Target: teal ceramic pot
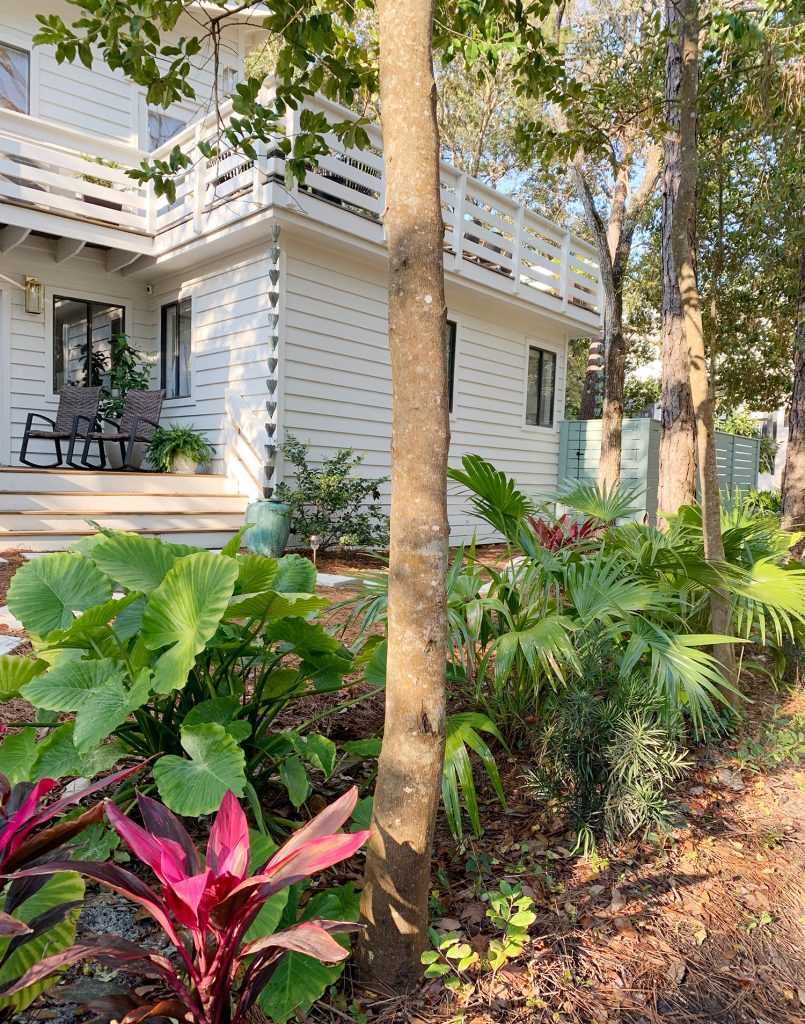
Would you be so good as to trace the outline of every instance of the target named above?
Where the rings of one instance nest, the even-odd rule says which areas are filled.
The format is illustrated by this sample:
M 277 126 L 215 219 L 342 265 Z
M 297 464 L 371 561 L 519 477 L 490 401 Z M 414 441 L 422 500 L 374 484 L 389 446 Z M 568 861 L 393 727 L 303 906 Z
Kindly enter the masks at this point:
M 250 552 L 278 559 L 283 555 L 289 538 L 291 525 L 291 507 L 287 503 L 266 499 L 253 502 L 246 508 L 245 523 L 254 525 L 245 532 L 245 543 Z

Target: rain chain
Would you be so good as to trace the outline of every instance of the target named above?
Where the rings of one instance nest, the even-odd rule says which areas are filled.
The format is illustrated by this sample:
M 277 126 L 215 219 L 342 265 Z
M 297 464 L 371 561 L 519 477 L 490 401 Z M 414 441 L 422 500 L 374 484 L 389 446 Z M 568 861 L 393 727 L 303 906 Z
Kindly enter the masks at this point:
M 280 272 L 279 268 L 280 250 L 278 242 L 281 229 L 279 225 L 273 224 L 270 229 L 272 242 L 268 252 L 271 265 L 268 274 L 271 286 L 268 292 L 270 307 L 268 318 L 269 325 L 268 346 L 269 351 L 267 360 L 268 374 L 266 379 L 269 396 L 266 403 L 267 417 L 265 427 L 267 436 L 266 447 L 265 475 L 266 483 L 263 489 L 265 498 L 272 498 L 276 484 L 278 431 L 278 359 L 279 337 L 279 284 Z

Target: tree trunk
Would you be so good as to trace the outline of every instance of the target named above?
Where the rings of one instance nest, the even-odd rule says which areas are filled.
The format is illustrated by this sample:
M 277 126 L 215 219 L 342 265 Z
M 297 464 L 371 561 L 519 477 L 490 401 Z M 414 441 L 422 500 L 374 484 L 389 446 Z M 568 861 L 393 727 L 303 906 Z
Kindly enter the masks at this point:
M 603 357 L 604 345 L 603 338 L 590 340 L 588 351 L 588 361 L 585 373 L 585 377 L 580 404 L 579 419 L 587 420 L 596 418 L 599 384 L 603 367 Z
M 786 460 L 782 484 L 782 527 L 791 532 L 805 531 L 805 241 L 800 251 L 797 315 L 795 331 L 795 358 L 794 379 L 788 433 Z M 802 557 L 804 547 L 801 543 L 793 550 L 797 557 Z
M 625 377 L 626 345 L 622 327 L 622 284 L 616 279 L 613 294 L 607 296 L 604 314 L 605 357 L 604 392 L 602 415 L 601 449 L 598 478 L 599 487 L 611 491 L 620 487 L 621 461 L 622 454 L 623 402 Z
M 677 6 L 680 32 L 676 37 L 681 49 L 682 64 L 678 95 L 680 147 L 679 172 L 671 228 L 671 242 L 680 295 L 685 339 L 687 343 L 690 390 L 695 416 L 705 558 L 710 562 L 724 561 L 724 550 L 721 530 L 719 485 L 717 471 L 714 424 L 714 400 L 709 388 L 700 301 L 694 266 L 694 252 L 690 239 L 695 234 L 696 190 L 698 167 L 697 142 L 698 55 L 698 0 L 670 0 Z M 729 632 L 729 608 L 725 595 L 714 591 L 710 601 L 713 633 L 725 635 Z M 735 683 L 736 671 L 733 644 L 720 644 L 714 651 L 728 682 Z
M 666 25 L 669 31 L 666 52 L 665 118 L 669 127 L 663 143 L 664 164 L 662 198 L 662 256 L 663 278 L 661 360 L 662 364 L 661 425 L 658 504 L 660 512 L 676 513 L 680 507 L 695 501 L 696 485 L 696 452 L 695 419 L 690 390 L 687 343 L 685 337 L 682 304 L 673 254 L 671 234 L 680 168 L 679 111 L 678 101 L 682 66 L 681 53 L 673 33 L 679 29 L 679 12 L 675 3 L 671 0 L 666 5 Z M 694 234 L 687 239 L 692 250 L 695 244 L 695 218 L 692 218 Z
M 358 946 L 357 962 L 362 981 L 401 993 L 421 978 L 421 952 L 426 948 L 432 843 L 439 798 L 445 736 L 446 602 L 445 582 L 448 540 L 446 475 L 449 433 L 443 266 L 443 225 L 440 205 L 439 146 L 431 49 L 434 0 L 379 0 L 380 90 L 387 195 L 385 221 L 389 255 L 389 342 L 393 385 L 392 474 L 388 607 L 388 649 L 384 738 L 379 763 L 361 909 L 367 929 Z

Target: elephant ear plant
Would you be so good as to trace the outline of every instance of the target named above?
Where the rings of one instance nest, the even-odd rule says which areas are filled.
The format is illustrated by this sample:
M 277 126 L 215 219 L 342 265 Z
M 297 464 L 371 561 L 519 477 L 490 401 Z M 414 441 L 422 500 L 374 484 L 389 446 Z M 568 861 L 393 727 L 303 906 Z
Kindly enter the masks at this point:
M 288 704 L 305 694 L 339 691 L 352 664 L 351 653 L 313 618 L 329 602 L 315 595 L 316 571 L 311 562 L 294 555 L 278 560 L 239 553 L 239 534 L 219 554 L 133 535 L 101 533 L 82 542 L 78 549 L 44 556 L 18 569 L 8 595 L 9 606 L 29 633 L 37 660 L 0 657 L 0 692 L 6 698 L 21 695 L 40 710 L 42 724 L 53 722 L 44 740 L 26 732 L 27 758 L 35 773 L 85 775 L 100 759 L 107 765 L 127 753 L 156 758 L 152 772 L 160 797 L 174 812 L 195 817 L 217 811 L 227 789 L 248 799 L 261 826 L 260 794 L 268 785 L 283 784 L 296 808 L 308 800 L 311 769 L 327 779 L 336 766 L 336 745 L 304 723 L 293 730 L 276 730 L 275 721 Z M 61 714 L 69 714 L 74 721 L 60 723 Z
M 337 833 L 355 807 L 357 792 L 354 788 L 304 826 L 250 876 L 250 838 L 245 816 L 231 790 L 226 793 L 213 823 L 203 861 L 183 826 L 164 806 L 141 795 L 138 806 L 145 828 L 125 816 L 111 803 L 107 803 L 107 818 L 138 860 L 149 866 L 161 883 L 161 896 L 135 874 L 113 863 L 54 861 L 18 873 L 27 880 L 72 868 L 140 905 L 156 922 L 175 951 L 174 959 L 115 936 L 91 936 L 40 961 L 2 995 L 11 995 L 49 975 L 57 969 L 88 958 L 155 979 L 156 983 L 120 995 L 115 1014 L 122 1024 L 158 1017 L 207 1024 L 240 1024 L 285 957 L 293 951 L 329 964 L 344 960 L 349 952 L 332 937 L 334 933 L 356 931 L 357 925 L 318 919 L 308 920 L 270 935 L 254 936 L 252 928 L 268 898 L 353 855 L 365 842 L 370 832 Z
M 20 978 L 47 953 L 56 954 L 70 945 L 75 935 L 75 924 L 84 893 L 84 884 L 67 860 L 64 868 L 57 874 L 39 879 L 14 877 L 3 887 L 0 908 L 0 990 L 11 984 L 13 993 L 0 993 L 0 1021 L 11 1020 L 51 983 L 55 972 L 49 971 L 28 983 Z M 137 767 L 109 776 L 94 783 L 66 791 L 46 806 L 42 802 L 59 788 L 55 779 L 45 778 L 35 783 L 23 782 L 12 785 L 5 775 L 0 774 L 0 875 L 6 879 L 16 871 L 32 867 L 58 854 L 66 844 L 103 817 L 102 802 L 77 814 L 67 814 L 83 799 L 104 788 L 115 785 L 135 771 Z

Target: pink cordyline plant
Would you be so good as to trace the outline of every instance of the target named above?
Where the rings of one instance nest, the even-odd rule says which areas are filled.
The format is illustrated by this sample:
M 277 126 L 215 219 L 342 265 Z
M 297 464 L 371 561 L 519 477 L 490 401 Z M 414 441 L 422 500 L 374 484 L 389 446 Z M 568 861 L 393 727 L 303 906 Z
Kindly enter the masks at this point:
M 103 818 L 103 804 L 99 803 L 75 817 L 61 820 L 47 828 L 43 827 L 83 799 L 102 789 L 117 784 L 142 766 L 136 765 L 79 788 L 74 787 L 46 806 L 43 801 L 61 784 L 51 778 L 44 778 L 35 783 L 23 782 L 12 786 L 7 777 L 0 773 L 0 876 L 6 876 L 22 868 L 29 867 L 80 834 L 86 828 Z M 0 936 L 31 934 L 32 928 L 0 910 Z M 0 727 L 0 737 L 6 730 Z
M 591 518 L 580 522 L 566 513 L 551 523 L 541 518 L 529 517 L 530 524 L 542 547 L 551 552 L 555 552 L 565 547 L 581 545 L 594 539 L 599 524 Z
M 235 796 L 228 791 L 212 825 L 204 865 L 181 822 L 161 804 L 139 794 L 138 803 L 145 828 L 135 823 L 107 801 L 108 820 L 138 859 L 149 866 L 161 882 L 162 896 L 131 872 L 113 863 L 53 861 L 19 873 L 20 877 L 76 870 L 136 902 L 154 918 L 178 953 L 179 967 L 160 954 L 114 936 L 92 936 L 40 962 L 1 995 L 9 995 L 67 965 L 88 958 L 161 979 L 163 991 L 147 998 L 133 995 L 120 1024 L 131 1024 L 160 1015 L 199 1024 L 235 1024 L 241 1022 L 283 957 L 293 950 L 331 964 L 347 957 L 347 952 L 330 934 L 357 930 L 353 924 L 320 920 L 310 920 L 269 936 L 246 943 L 245 935 L 266 900 L 279 891 L 352 856 L 368 838 L 370 832 L 338 833 L 356 805 L 357 793 L 355 787 L 293 835 L 264 865 L 248 877 L 250 848 L 247 820 Z

